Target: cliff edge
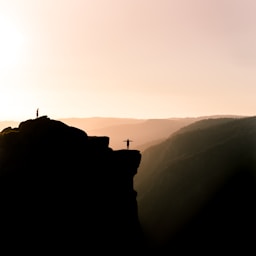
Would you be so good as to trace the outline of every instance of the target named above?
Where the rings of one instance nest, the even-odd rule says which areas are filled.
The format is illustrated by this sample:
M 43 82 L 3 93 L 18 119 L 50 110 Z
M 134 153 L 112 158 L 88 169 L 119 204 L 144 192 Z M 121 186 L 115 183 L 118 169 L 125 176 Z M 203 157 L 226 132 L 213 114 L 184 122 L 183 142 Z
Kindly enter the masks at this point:
M 141 160 L 141 153 L 136 150 L 112 150 L 109 146 L 109 138 L 104 136 L 100 137 L 91 137 L 78 128 L 69 126 L 59 121 L 53 120 L 45 116 L 21 122 L 17 128 L 6 127 L 0 134 L 1 217 L 3 221 L 1 232 L 13 242 L 18 242 L 25 248 L 37 248 L 60 252 L 72 251 L 87 252 L 88 250 L 109 252 L 118 251 L 119 253 L 137 250 L 143 248 L 143 238 L 140 227 L 136 198 L 137 194 L 133 187 L 133 178 L 136 174 Z

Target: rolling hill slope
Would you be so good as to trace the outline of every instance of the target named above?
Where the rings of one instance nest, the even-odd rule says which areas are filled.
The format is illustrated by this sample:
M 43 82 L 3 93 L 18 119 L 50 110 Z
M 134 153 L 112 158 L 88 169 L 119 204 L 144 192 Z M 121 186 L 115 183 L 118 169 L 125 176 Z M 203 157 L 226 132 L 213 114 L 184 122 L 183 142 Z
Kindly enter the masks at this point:
M 163 142 L 149 148 L 143 152 L 141 164 L 134 181 L 135 189 L 138 193 L 138 203 L 140 219 L 145 231 L 149 238 L 150 244 L 154 244 L 158 248 L 167 248 L 172 252 L 185 250 L 184 245 L 189 247 L 196 252 L 201 252 L 207 248 L 213 248 L 217 249 L 224 248 L 235 251 L 244 248 L 252 248 L 256 243 L 256 227 L 255 223 L 256 193 L 256 117 L 247 118 L 222 118 L 201 120 L 183 128 L 176 132 Z

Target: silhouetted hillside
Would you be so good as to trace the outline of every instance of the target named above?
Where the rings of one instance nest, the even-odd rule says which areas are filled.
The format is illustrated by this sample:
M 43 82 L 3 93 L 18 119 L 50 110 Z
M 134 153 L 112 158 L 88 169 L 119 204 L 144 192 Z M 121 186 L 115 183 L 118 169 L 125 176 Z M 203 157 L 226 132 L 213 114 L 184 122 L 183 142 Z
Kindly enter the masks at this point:
M 107 253 L 118 252 L 132 252 L 143 248 L 143 239 L 138 218 L 136 198 L 137 194 L 133 187 L 133 178 L 137 171 L 141 158 L 140 152 L 136 150 L 114 150 L 109 147 L 109 137 L 105 136 L 98 137 L 94 136 L 89 136 L 82 130 L 44 116 L 21 122 L 17 128 L 6 127 L 0 134 L 0 169 L 1 185 L 1 207 L 0 216 L 2 221 L 1 228 L 1 234 L 14 245 L 30 251 L 37 247 L 36 252 L 40 251 L 55 253 L 82 254 L 103 252 Z
M 256 236 L 256 117 L 244 118 L 206 119 L 192 124 L 179 130 L 162 143 L 151 147 L 144 151 L 139 169 L 134 181 L 135 188 L 138 193 L 138 205 L 140 221 L 149 239 L 151 247 L 157 251 L 161 249 L 176 255 L 182 255 L 186 252 L 207 255 L 212 252 L 232 253 L 237 252 L 247 256 L 248 251 L 255 254 Z

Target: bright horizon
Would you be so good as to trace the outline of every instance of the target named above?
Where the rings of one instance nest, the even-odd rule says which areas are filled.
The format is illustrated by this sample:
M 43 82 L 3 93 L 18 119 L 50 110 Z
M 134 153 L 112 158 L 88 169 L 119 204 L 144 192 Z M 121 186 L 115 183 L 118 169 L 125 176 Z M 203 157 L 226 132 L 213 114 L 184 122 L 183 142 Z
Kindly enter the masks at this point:
M 108 117 L 145 119 L 152 118 L 192 117 L 215 115 L 236 115 L 253 116 L 256 112 L 256 33 L 256 2 L 249 0 L 99 0 L 92 1 L 80 0 L 0 0 L 0 120 L 22 120 L 35 117 L 36 109 L 39 108 L 39 115 L 46 115 L 54 119 L 77 117 Z

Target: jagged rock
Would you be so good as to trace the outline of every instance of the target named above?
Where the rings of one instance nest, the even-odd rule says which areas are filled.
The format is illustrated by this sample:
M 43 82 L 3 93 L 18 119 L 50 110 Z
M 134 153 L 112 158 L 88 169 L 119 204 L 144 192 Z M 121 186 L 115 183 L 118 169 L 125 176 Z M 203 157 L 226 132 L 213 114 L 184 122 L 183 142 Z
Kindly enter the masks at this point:
M 1 217 L 6 221 L 1 233 L 8 233 L 14 241 L 19 241 L 28 246 L 32 243 L 39 247 L 47 250 L 52 247 L 60 252 L 79 250 L 86 253 L 89 249 L 111 251 L 120 250 L 120 252 L 142 248 L 142 237 L 137 209 L 136 192 L 133 187 L 133 178 L 137 171 L 141 158 L 140 152 L 136 150 L 121 150 L 115 151 L 109 148 L 109 138 L 105 136 L 101 137 L 90 137 L 84 131 L 44 116 L 39 118 L 24 121 L 16 128 L 6 128 L 0 134 L 0 174 L 2 182 L 0 199 Z

